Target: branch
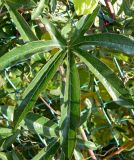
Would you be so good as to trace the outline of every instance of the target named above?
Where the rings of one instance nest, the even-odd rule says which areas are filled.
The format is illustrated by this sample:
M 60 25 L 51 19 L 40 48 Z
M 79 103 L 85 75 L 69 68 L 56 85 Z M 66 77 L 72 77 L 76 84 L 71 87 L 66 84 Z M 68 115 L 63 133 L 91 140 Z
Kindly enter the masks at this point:
M 108 8 L 113 19 L 115 20 L 115 13 L 114 9 L 110 0 L 105 0 L 106 5 Z
M 128 144 L 125 144 L 118 148 L 118 150 L 112 153 L 106 157 L 105 156 L 104 160 L 108 160 L 115 156 L 116 155 L 120 154 L 122 152 L 126 149 L 131 147 L 134 146 L 134 141 L 130 141 L 128 142 L 126 143 Z
M 83 128 L 81 126 L 80 129 L 82 138 L 84 141 L 88 141 L 87 137 Z M 92 159 L 93 160 L 97 160 L 97 159 L 93 151 L 94 150 L 88 149 L 88 152 Z

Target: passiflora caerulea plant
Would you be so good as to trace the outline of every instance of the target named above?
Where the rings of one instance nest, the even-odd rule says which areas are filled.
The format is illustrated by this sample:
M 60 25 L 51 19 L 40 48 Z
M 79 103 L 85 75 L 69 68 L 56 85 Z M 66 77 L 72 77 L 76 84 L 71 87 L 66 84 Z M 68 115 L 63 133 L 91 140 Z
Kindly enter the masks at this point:
M 55 154 L 62 159 L 68 160 L 72 158 L 73 154 L 77 155 L 80 148 L 80 144 L 88 148 L 95 148 L 94 142 L 85 143 L 81 138 L 79 129 L 87 119 L 87 115 L 81 115 L 80 100 L 81 102 L 80 93 L 80 80 L 77 65 L 79 62 L 86 65 L 88 69 L 95 79 L 104 86 L 111 98 L 111 103 L 117 104 L 117 106 L 125 107 L 131 112 L 133 108 L 133 101 L 128 91 L 119 77 L 110 67 L 100 60 L 100 57 L 96 54 L 96 50 L 100 48 L 104 48 L 112 50 L 116 54 L 121 51 L 124 55 L 133 56 L 134 52 L 134 40 L 127 36 L 115 33 L 88 33 L 95 20 L 96 16 L 100 13 L 100 6 L 98 5 L 92 13 L 81 17 L 72 27 L 68 32 L 66 36 L 61 33 L 60 29 L 53 24 L 45 14 L 41 13 L 42 5 L 46 1 L 40 1 L 41 4 L 34 10 L 33 21 L 38 17 L 38 19 L 45 27 L 50 36 L 50 40 L 39 40 L 17 9 L 18 9 L 18 1 L 4 0 L 3 4 L 7 9 L 25 43 L 26 44 L 16 47 L 15 47 L 0 57 L 0 69 L 1 73 L 8 69 L 13 67 L 17 64 L 25 61 L 29 59 L 34 55 L 38 53 L 43 54 L 56 48 L 56 53 L 53 54 L 45 64 L 38 72 L 28 85 L 26 89 L 23 91 L 22 99 L 18 101 L 17 105 L 14 111 L 12 124 L 8 128 L 4 128 L 10 135 L 1 140 L 3 151 L 9 146 L 14 143 L 23 130 L 27 129 L 31 130 L 38 135 L 43 134 L 51 139 L 50 143 L 32 158 L 33 160 L 46 159 L 52 159 Z M 49 83 L 57 72 L 60 65 L 66 70 L 64 72 L 65 76 L 65 80 L 62 84 L 61 95 L 61 103 L 59 112 L 60 112 L 55 121 L 49 119 L 33 112 L 31 112 L 37 102 L 40 95 L 47 87 Z M 35 1 L 30 1 L 27 5 L 35 5 Z

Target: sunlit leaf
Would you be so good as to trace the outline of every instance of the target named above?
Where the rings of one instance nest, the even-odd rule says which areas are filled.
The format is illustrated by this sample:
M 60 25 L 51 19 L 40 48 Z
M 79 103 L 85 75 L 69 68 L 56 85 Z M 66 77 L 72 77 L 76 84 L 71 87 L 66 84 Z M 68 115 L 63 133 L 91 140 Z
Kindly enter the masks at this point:
M 98 4 L 98 0 L 73 0 L 76 13 L 78 14 L 76 15 L 82 15 L 91 14 L 95 8 L 96 8 Z
M 38 115 L 40 114 L 35 114 L 31 112 L 32 113 L 28 113 L 25 118 L 25 125 L 27 126 L 27 130 L 28 128 L 31 132 L 35 132 L 34 133 L 43 135 L 47 137 L 57 137 L 59 133 L 58 133 L 59 131 L 58 124 L 57 124 L 51 120 L 45 117 Z
M 40 0 L 40 2 L 38 4 L 37 8 L 34 10 L 33 11 L 31 18 L 33 19 L 38 18 L 38 15 L 39 17 L 42 12 L 44 8 L 44 6 L 45 0 Z
M 123 35 L 121 35 L 110 33 L 106 33 L 102 34 L 95 34 L 87 36 L 84 36 L 77 40 L 72 46 L 76 48 L 76 46 L 80 46 L 88 44 L 90 48 L 90 45 L 93 45 L 101 47 L 110 48 L 114 50 L 122 51 L 123 52 L 129 55 L 134 55 L 134 40 L 127 37 Z
M 125 88 L 123 82 L 117 77 L 113 71 L 97 58 L 91 55 L 90 55 L 86 52 L 79 49 L 78 48 L 76 52 L 75 50 L 75 54 L 87 65 L 89 69 L 100 81 L 104 86 L 115 102 L 125 107 L 132 108 L 134 107 L 133 105 L 133 101 L 130 99 L 129 98 L 129 93 Z
M 37 40 L 37 37 L 35 36 L 27 22 L 25 20 L 20 14 L 17 10 L 16 11 L 8 1 L 6 5 L 6 6 L 9 12 L 9 13 L 15 24 L 22 37 L 24 41 L 33 41 Z
M 62 63 L 63 59 L 64 58 L 66 53 L 63 51 L 61 52 L 59 52 L 52 57 L 45 66 L 41 69 L 33 80 L 28 86 L 25 91 L 23 95 L 23 100 L 20 105 L 19 105 L 15 111 L 14 121 L 14 125 L 16 129 L 17 128 L 19 124 L 29 111 L 33 108 L 36 101 L 38 97 L 42 90 L 44 90 L 48 84 L 49 80 L 53 77 L 56 71 L 58 66 Z
M 21 61 L 26 59 L 30 57 L 34 54 L 42 52 L 45 52 L 57 47 L 58 48 L 59 46 L 60 45 L 53 41 L 37 41 L 33 42 L 30 42 L 22 46 L 18 47 L 15 48 L 8 52 L 2 56 L 0 58 L 0 71 L 1 71 L 7 67 L 9 67 L 13 65 L 17 62 L 21 62 Z
M 76 27 L 71 39 L 72 39 L 73 43 L 76 39 L 77 41 L 77 38 L 83 35 L 85 35 L 83 34 L 87 32 L 85 31 L 88 31 L 92 25 L 100 9 L 100 6 L 98 6 L 91 15 L 88 15 L 82 16 L 82 18 L 77 22 Z

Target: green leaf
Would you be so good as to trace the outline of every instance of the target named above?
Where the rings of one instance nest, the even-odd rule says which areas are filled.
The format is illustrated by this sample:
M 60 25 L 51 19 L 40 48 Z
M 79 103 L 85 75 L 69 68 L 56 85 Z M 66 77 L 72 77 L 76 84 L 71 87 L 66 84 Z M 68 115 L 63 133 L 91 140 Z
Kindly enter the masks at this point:
M 83 35 L 89 30 L 92 25 L 100 9 L 100 6 L 98 6 L 91 15 L 88 15 L 84 16 L 77 22 L 75 31 L 74 32 L 71 39 L 72 39 L 72 41 L 73 43 L 76 39 L 77 41 L 77 38 Z
M 116 50 L 121 51 L 129 55 L 134 55 L 134 40 L 127 37 L 123 35 L 121 35 L 110 33 L 106 33 L 102 34 L 97 34 L 86 36 L 81 37 L 78 41 L 75 42 L 72 46 L 76 48 L 77 46 L 88 45 L 86 44 L 91 45 L 100 46 L 101 48 L 101 46 L 106 48 L 110 48 Z
M 54 12 L 56 8 L 57 2 L 57 0 L 50 0 L 50 4 L 51 12 Z
M 97 58 L 88 53 L 88 52 L 77 49 L 75 52 L 75 53 L 81 60 L 82 61 L 86 64 L 89 69 L 100 81 L 104 86 L 115 102 L 125 107 L 129 108 L 133 108 L 133 102 L 130 98 L 129 100 L 129 93 L 125 88 L 124 84 L 123 83 L 115 74 L 111 69 Z
M 51 41 L 40 41 L 30 42 L 22 46 L 18 47 L 15 48 L 8 52 L 2 56 L 0 58 L 0 71 L 1 71 L 7 67 L 8 67 L 15 64 L 17 62 L 19 62 L 26 59 L 27 58 L 28 58 L 34 54 L 38 52 L 43 52 L 48 51 L 54 48 L 59 48 L 59 44 L 55 42 L 50 40 Z
M 9 152 L 0 152 L 0 160 L 12 160 L 11 156 L 11 152 L 7 151 Z
M 20 154 L 14 150 L 12 150 L 12 159 L 15 160 L 24 160 Z
M 4 114 L 4 118 L 5 116 L 8 121 L 13 121 L 14 107 L 15 106 L 8 106 L 0 105 L 0 112 L 3 116 Z
M 80 126 L 88 120 L 90 115 L 91 115 L 91 111 L 92 107 L 93 104 L 91 103 L 93 103 L 90 99 L 86 98 L 85 103 L 87 107 L 83 110 L 82 109 L 80 121 Z
M 81 139 L 77 139 L 77 148 L 84 149 L 89 149 L 96 150 L 97 148 L 95 144 L 93 142 L 89 141 L 85 141 Z
M 2 139 L 0 142 L 0 151 L 6 150 L 15 142 L 17 137 L 20 133 L 20 132 L 18 129 L 15 133 L 14 131 L 14 134 L 5 139 Z
M 64 102 L 63 106 L 61 106 L 61 132 L 62 136 L 61 137 L 62 149 L 65 155 L 65 158 L 69 160 L 72 156 L 74 149 L 76 141 L 76 137 L 77 131 L 79 125 L 80 119 L 80 86 L 78 73 L 75 62 L 74 57 L 75 56 L 71 53 L 68 53 L 68 59 L 67 74 L 66 79 L 67 77 L 65 89 Z
M 27 9 L 25 8 L 29 9 L 35 7 L 36 7 L 36 3 L 32 0 L 24 0 L 26 1 L 22 0 L 6 0 L 6 2 L 10 3 L 11 6 L 15 9 L 22 8 L 24 8 Z
M 79 150 L 78 148 L 74 150 L 74 156 L 76 160 L 84 160 L 84 158 L 82 154 L 80 148 Z
M 134 7 L 132 10 L 131 8 L 131 4 L 129 4 L 130 2 L 127 0 L 123 0 L 123 7 L 125 14 L 129 16 L 134 17 Z M 132 4 L 134 2 L 131 1 Z
M 40 16 L 43 11 L 44 7 L 44 4 L 46 0 L 40 0 L 40 2 L 38 4 L 36 9 L 34 10 L 33 10 L 31 18 L 32 19 L 34 20 L 35 19 L 39 16 Z
M 1 139 L 6 138 L 12 135 L 13 133 L 12 129 L 6 128 L 1 127 L 0 130 L 0 139 L 3 138 Z
M 34 160 L 40 160 L 42 158 L 45 160 L 51 160 L 54 155 L 58 149 L 59 147 L 59 142 L 58 144 L 57 140 L 53 140 L 49 145 L 41 150 L 36 156 L 31 159 Z
M 32 31 L 28 24 L 25 20 L 20 14 L 19 12 L 12 7 L 8 1 L 6 5 L 6 6 L 8 10 L 10 15 L 14 22 L 16 26 L 24 41 L 33 41 L 37 40 L 37 38 Z
M 91 14 L 95 8 L 96 8 L 98 4 L 98 0 L 73 0 L 74 4 L 74 7 L 77 15 L 82 15 Z
M 44 90 L 48 84 L 49 80 L 51 80 L 54 75 L 56 71 L 58 66 L 62 63 L 63 59 L 64 58 L 66 53 L 64 51 L 60 51 L 52 57 L 38 73 L 36 76 L 28 86 L 25 91 L 23 95 L 23 100 L 20 105 L 19 105 L 15 111 L 14 121 L 14 125 L 16 129 L 17 128 L 19 124 L 26 115 L 34 106 L 35 103 L 38 97 L 42 90 Z
M 45 17 L 41 18 L 40 17 L 41 22 L 45 25 L 46 29 L 49 33 L 51 36 L 51 38 L 59 43 L 61 43 L 63 45 L 67 44 L 66 43 L 66 41 L 58 30 L 54 25 L 55 24 L 53 24 Z
M 59 131 L 58 126 L 56 123 L 49 119 L 45 117 L 38 115 L 40 114 L 35 114 L 31 112 L 30 114 L 29 112 L 26 116 L 24 120 L 25 120 L 25 124 L 29 130 L 37 134 L 39 134 L 43 135 L 47 137 L 57 137 L 59 135 Z

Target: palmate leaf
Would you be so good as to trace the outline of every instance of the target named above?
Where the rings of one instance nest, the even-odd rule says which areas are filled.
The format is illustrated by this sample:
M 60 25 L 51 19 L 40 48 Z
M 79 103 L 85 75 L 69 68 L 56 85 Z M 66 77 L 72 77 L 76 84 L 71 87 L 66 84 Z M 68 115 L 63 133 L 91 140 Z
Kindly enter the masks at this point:
M 28 24 L 25 20 L 16 9 L 14 9 L 11 2 L 7 1 L 6 6 L 8 10 L 10 15 L 14 22 L 17 28 L 23 39 L 23 40 L 28 41 L 33 41 L 38 40 L 37 38 L 32 31 Z
M 129 55 L 134 55 L 134 40 L 127 37 L 123 35 L 121 35 L 110 33 L 106 33 L 102 34 L 97 34 L 86 36 L 81 37 L 81 38 L 74 42 L 76 43 L 72 44 L 72 47 L 77 48 L 75 47 L 79 47 L 83 45 L 89 45 L 90 48 L 90 45 L 100 46 L 101 47 L 110 48 L 116 50 L 121 51 Z
M 40 41 L 30 42 L 22 46 L 18 47 L 15 48 L 8 52 L 2 56 L 0 58 L 0 71 L 1 71 L 7 67 L 11 67 L 9 66 L 13 65 L 18 62 L 25 60 L 27 58 L 31 57 L 33 54 L 41 52 L 45 52 L 53 49 L 54 48 L 58 48 L 61 46 L 58 43 L 50 40 L 51 41 Z
M 78 73 L 75 62 L 74 57 L 75 56 L 71 53 L 68 53 L 68 62 L 67 71 L 66 82 L 64 100 L 64 104 L 65 105 L 61 106 L 61 139 L 62 149 L 66 160 L 69 160 L 72 156 L 73 152 L 76 142 L 76 138 L 77 130 L 79 125 L 80 119 L 80 85 L 79 80 Z
M 45 117 L 38 115 L 40 114 L 35 114 L 31 112 L 27 114 L 24 120 L 25 122 L 25 124 L 24 129 L 25 127 L 25 126 L 32 132 L 36 134 L 40 134 L 46 137 L 58 137 L 59 133 L 59 131 L 58 124 L 57 124 L 51 120 Z
M 77 49 L 75 52 L 75 53 L 81 60 L 82 61 L 86 64 L 89 69 L 100 81 L 104 86 L 108 92 L 111 96 L 114 101 L 120 105 L 121 105 L 128 108 L 133 108 L 133 102 L 130 98 L 129 100 L 129 93 L 125 88 L 124 84 L 123 83 L 115 74 L 112 70 L 97 58 L 91 55 L 87 52 L 80 49 Z
M 19 105 L 15 111 L 14 120 L 14 127 L 17 128 L 19 124 L 26 115 L 34 106 L 34 105 L 38 97 L 41 92 L 41 91 L 45 89 L 49 81 L 54 75 L 56 71 L 58 66 L 62 63 L 63 59 L 64 58 L 66 53 L 63 51 L 59 51 L 58 53 L 54 55 L 38 73 L 36 76 L 28 86 L 25 91 L 23 95 L 23 100 L 20 105 Z

